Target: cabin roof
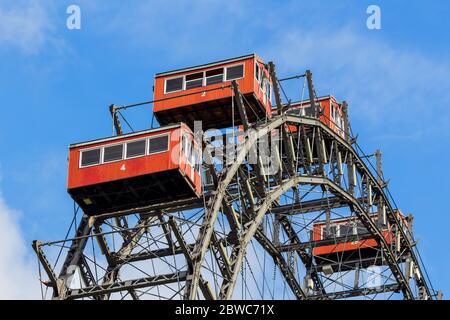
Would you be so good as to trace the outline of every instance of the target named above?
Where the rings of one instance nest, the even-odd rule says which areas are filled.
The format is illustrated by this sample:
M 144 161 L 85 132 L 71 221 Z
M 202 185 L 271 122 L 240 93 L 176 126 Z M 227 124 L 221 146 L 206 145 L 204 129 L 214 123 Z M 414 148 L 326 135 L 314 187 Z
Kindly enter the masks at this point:
M 149 133 L 161 131 L 181 127 L 182 123 L 178 123 L 176 124 L 170 125 L 162 127 L 157 128 L 138 131 L 126 134 L 109 137 L 92 140 L 77 143 L 71 144 L 70 143 L 69 148 L 73 148 L 78 147 L 85 146 L 98 143 L 112 141 L 119 139 L 131 137 Z
M 200 69 L 222 64 L 246 59 L 251 58 L 258 56 L 254 53 L 250 54 L 227 59 L 208 63 L 189 67 L 185 68 L 177 69 L 169 71 L 158 73 L 156 73 L 155 77 L 167 76 L 168 75 L 184 72 Z

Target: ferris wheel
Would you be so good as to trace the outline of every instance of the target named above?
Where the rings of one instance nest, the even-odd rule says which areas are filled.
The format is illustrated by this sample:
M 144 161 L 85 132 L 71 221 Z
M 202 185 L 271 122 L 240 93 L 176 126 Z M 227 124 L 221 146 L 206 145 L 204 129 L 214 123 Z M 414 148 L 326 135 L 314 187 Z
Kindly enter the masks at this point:
M 317 97 L 310 72 L 283 79 L 277 78 L 274 63 L 265 64 L 258 55 L 253 54 L 155 75 L 154 101 L 127 106 L 110 106 L 116 136 L 74 144 L 70 146 L 68 191 L 75 202 L 72 223 L 64 240 L 32 243 L 39 261 L 43 297 L 59 299 L 310 299 L 434 299 L 439 296 L 432 287 L 419 254 L 413 234 L 413 218 L 396 207 L 383 176 L 380 150 L 369 156 L 363 152 L 352 133 L 348 115 L 348 105 L 331 96 Z M 152 104 L 154 115 L 162 127 L 127 133 L 122 130 L 121 120 L 128 124 L 121 111 L 143 104 Z M 301 100 L 292 103 L 282 84 L 296 79 L 303 81 Z

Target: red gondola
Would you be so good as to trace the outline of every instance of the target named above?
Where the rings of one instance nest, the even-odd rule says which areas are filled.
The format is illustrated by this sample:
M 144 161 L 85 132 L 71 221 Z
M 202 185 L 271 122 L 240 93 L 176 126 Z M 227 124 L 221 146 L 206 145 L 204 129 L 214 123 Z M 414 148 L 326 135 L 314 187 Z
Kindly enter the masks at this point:
M 193 137 L 192 131 L 183 123 L 179 124 L 81 143 L 70 145 L 69 152 L 68 192 L 84 211 L 87 215 L 94 215 L 133 208 L 192 197 L 199 197 L 201 193 L 201 150 Z
M 382 257 L 379 251 L 380 245 L 356 217 L 349 218 L 333 219 L 328 224 L 324 221 L 317 222 L 313 225 L 312 238 L 313 247 L 312 252 L 318 266 L 337 264 L 341 263 L 341 270 L 346 267 L 351 268 L 357 263 L 361 266 L 380 265 Z M 388 244 L 393 245 L 396 241 L 389 224 L 378 220 L 378 216 L 374 214 L 371 219 L 380 226 L 384 238 Z M 404 229 L 408 227 L 408 221 L 399 210 L 396 212 L 397 216 L 403 224 Z
M 240 91 L 243 95 L 249 121 L 254 122 L 259 118 L 271 117 L 271 96 L 272 86 L 268 71 L 260 57 L 255 54 L 248 55 L 202 65 L 156 74 L 154 86 L 154 114 L 160 125 L 184 121 L 192 127 L 195 121 L 202 121 L 203 130 L 214 128 L 224 128 L 232 126 L 233 122 L 232 93 L 230 86 L 232 79 L 238 83 Z M 238 126 L 241 122 L 237 108 L 234 112 L 234 124 Z
M 322 110 L 322 113 L 319 119 L 327 126 L 338 134 L 344 137 L 344 114 L 342 108 L 342 104 L 337 101 L 331 94 L 327 96 L 319 97 L 316 101 L 320 106 Z M 291 104 L 291 108 L 287 112 L 288 114 L 295 115 L 303 116 L 314 117 L 314 110 L 312 110 L 310 100 L 305 100 L 297 102 Z M 290 131 L 295 132 L 297 128 L 294 126 L 290 126 Z

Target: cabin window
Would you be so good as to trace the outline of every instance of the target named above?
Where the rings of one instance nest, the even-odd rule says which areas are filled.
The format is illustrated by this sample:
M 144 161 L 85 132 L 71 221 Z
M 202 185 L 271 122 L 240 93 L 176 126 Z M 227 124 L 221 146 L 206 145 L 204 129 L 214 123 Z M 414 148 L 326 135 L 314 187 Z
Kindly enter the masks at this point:
M 200 87 L 203 85 L 203 72 L 198 72 L 200 73 L 189 74 L 191 75 L 186 75 L 186 78 L 185 89 L 188 89 Z
M 291 109 L 286 112 L 287 114 L 292 115 L 297 115 L 295 116 L 301 115 L 301 113 L 303 108 L 300 108 L 296 109 Z
M 300 116 L 305 116 L 305 109 L 307 108 L 303 107 L 299 107 L 301 108 L 292 109 L 288 110 L 287 113 L 287 114 L 291 115 Z M 270 100 L 270 97 L 269 98 Z
M 242 64 L 234 66 L 230 67 L 227 67 L 226 76 L 226 80 L 228 81 L 236 79 L 241 78 L 243 77 L 244 65 Z
M 167 79 L 166 81 L 165 92 L 167 93 L 177 91 L 179 91 L 183 89 L 183 77 L 176 77 L 178 78 Z
M 127 143 L 126 152 L 126 157 L 128 158 L 140 156 L 145 155 L 146 141 L 147 140 L 138 140 L 140 141 L 135 141 Z
M 352 235 L 353 235 L 353 225 L 351 224 L 343 224 L 341 225 L 340 226 L 340 236 L 342 237 L 346 237 Z
M 255 66 L 255 77 L 259 82 L 260 80 L 260 67 L 258 63 L 256 61 Z
M 214 183 L 213 178 L 209 170 L 205 170 L 204 172 L 203 170 L 203 179 L 205 186 L 212 186 Z
M 119 144 L 121 145 L 109 146 L 104 148 L 104 152 L 103 161 L 105 162 L 109 162 L 117 160 L 121 160 L 123 157 L 123 144 Z
M 357 234 L 360 235 L 367 234 L 369 233 L 365 226 L 360 222 L 358 222 L 357 225 Z
M 81 166 L 83 167 L 93 165 L 101 163 L 100 162 L 101 149 L 99 148 L 97 149 L 95 149 L 84 151 L 81 152 Z
M 313 117 L 314 115 L 314 111 L 312 107 L 310 106 L 308 106 L 304 108 L 304 113 L 302 114 L 308 117 Z
M 196 158 L 197 151 L 196 153 L 195 147 L 193 143 L 191 143 L 191 149 L 189 155 L 189 161 L 194 167 Z
M 332 102 L 330 106 L 331 110 L 330 113 L 331 115 L 331 117 L 334 121 L 335 117 L 335 108 Z
M 189 160 L 191 147 L 191 141 L 187 138 L 186 140 L 184 152 L 186 156 L 186 159 Z
M 168 144 L 169 136 L 167 135 L 162 135 L 164 136 L 153 137 L 149 138 L 149 154 L 167 151 L 168 149 Z
M 266 86 L 267 87 L 266 90 L 267 96 L 270 102 L 271 96 L 271 83 L 270 85 L 269 81 L 267 81 Z
M 182 145 L 181 147 L 184 154 L 187 155 L 187 138 L 185 134 L 183 134 L 182 137 Z
M 337 234 L 337 226 L 330 226 L 329 231 L 328 233 L 327 230 L 326 226 L 323 227 L 323 232 L 322 239 L 333 238 L 335 238 Z
M 220 69 L 217 69 L 206 71 L 205 75 L 206 77 L 206 85 L 208 85 L 222 82 L 223 80 L 223 68 L 218 68 Z

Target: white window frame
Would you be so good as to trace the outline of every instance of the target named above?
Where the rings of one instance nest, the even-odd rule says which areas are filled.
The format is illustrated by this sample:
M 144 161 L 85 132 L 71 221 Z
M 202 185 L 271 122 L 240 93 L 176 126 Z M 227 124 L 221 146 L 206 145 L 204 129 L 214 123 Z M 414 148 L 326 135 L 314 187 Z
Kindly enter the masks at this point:
M 79 168 L 85 168 L 99 165 L 103 163 L 103 147 L 101 146 L 96 146 L 98 147 L 93 147 L 80 150 L 79 151 Z M 83 166 L 82 163 L 82 153 L 88 151 L 94 150 L 96 149 L 100 149 L 100 154 L 99 163 L 95 164 L 92 164 Z
M 140 139 L 135 139 L 127 141 L 124 141 L 125 146 L 124 159 L 125 160 L 132 159 L 136 158 L 143 157 L 147 156 L 147 147 L 148 143 L 147 138 L 138 138 Z M 130 143 L 141 141 L 144 140 L 145 142 L 144 146 L 145 146 L 144 154 L 143 155 L 139 155 L 130 157 L 127 157 L 127 144 Z
M 332 122 L 336 123 L 336 119 L 335 114 L 336 116 L 336 108 L 333 103 L 334 102 L 330 101 L 330 118 L 334 121 Z
M 170 93 L 179 92 L 185 90 L 185 75 L 174 76 L 169 78 L 166 78 L 164 81 L 164 94 L 168 94 Z M 182 89 L 178 90 L 174 90 L 174 91 L 167 92 L 167 81 L 175 79 L 177 79 L 178 78 L 182 78 Z
M 191 159 L 189 159 L 194 161 L 190 161 L 191 163 L 192 168 L 195 172 L 196 171 L 195 168 L 196 166 L 195 161 L 196 163 L 196 159 L 198 156 L 198 150 L 199 149 L 195 148 L 195 144 L 192 144 L 192 152 L 190 156 Z
M 324 237 L 324 233 L 326 229 L 326 224 L 324 224 L 321 229 L 320 240 L 324 240 L 325 239 Z M 336 232 L 335 236 L 338 237 L 338 233 L 340 229 L 337 224 L 330 223 L 330 231 L 332 227 L 336 227 Z
M 242 63 L 237 63 L 230 65 L 228 65 L 221 67 L 212 68 L 207 70 L 194 72 L 187 74 L 175 76 L 164 79 L 164 94 L 174 93 L 187 90 L 199 88 L 207 86 L 206 82 L 207 78 L 214 77 L 218 75 L 206 77 L 206 72 L 212 70 L 223 68 L 222 78 L 222 82 L 232 81 L 241 79 L 245 78 L 245 63 L 241 62 Z M 186 76 L 200 72 L 203 74 L 202 81 L 202 86 L 197 87 L 188 89 L 186 89 L 186 83 L 192 81 L 200 80 L 198 79 L 186 81 Z M 241 77 L 232 79 L 227 81 L 228 72 L 228 68 L 236 67 L 242 65 L 243 70 L 243 74 Z M 178 78 L 182 78 L 182 89 L 173 91 L 167 92 L 167 81 L 172 80 Z M 261 67 L 259 72 L 261 75 Z
M 194 141 L 194 137 L 186 133 L 184 133 L 186 136 L 185 141 L 186 139 L 186 147 L 190 146 L 189 147 L 188 150 L 183 150 L 185 149 L 182 144 L 182 148 L 181 148 L 186 158 L 186 161 L 196 172 L 195 167 L 195 163 L 193 163 L 192 164 L 191 157 L 192 156 L 190 152 L 189 153 L 187 152 L 193 150 L 194 147 L 196 147 L 195 150 L 199 158 L 201 159 L 201 157 L 202 153 L 200 148 L 198 147 Z M 194 161 L 195 162 L 195 158 Z
M 184 153 L 185 156 L 186 154 L 187 140 L 187 136 L 185 132 L 182 133 L 181 142 L 181 147 L 180 149 L 182 153 Z
M 146 148 L 147 150 L 146 155 L 152 155 L 167 152 L 170 150 L 170 133 L 164 133 L 152 136 L 151 136 L 147 138 Z M 162 151 L 155 152 L 151 152 L 150 154 L 150 141 L 151 139 L 160 137 L 162 136 L 167 136 L 167 149 Z
M 306 110 L 307 106 L 305 107 L 301 107 L 300 110 L 301 108 L 300 116 L 304 116 L 302 117 L 306 116 Z
M 230 82 L 235 80 L 242 79 L 245 77 L 245 63 L 237 63 L 235 64 L 229 65 L 224 67 L 225 70 L 224 75 L 224 82 L 226 82 L 230 81 Z M 227 79 L 228 73 L 228 68 L 239 66 L 240 65 L 244 66 L 243 67 L 243 73 L 242 77 L 236 78 L 229 80 Z
M 341 115 L 340 117 L 340 113 L 341 112 L 337 111 L 337 117 L 335 117 L 335 122 L 338 127 L 338 129 L 343 130 L 343 123 Z
M 125 149 L 126 147 L 124 142 L 120 143 L 119 143 L 107 145 L 102 146 L 102 153 L 101 164 L 108 163 L 108 164 L 111 163 L 121 161 L 125 160 L 124 159 L 126 154 Z M 110 147 L 119 146 L 117 145 L 121 145 L 123 146 L 122 151 L 122 158 L 120 159 L 109 161 L 105 162 L 104 157 L 104 149 Z
M 186 162 L 190 165 L 192 166 L 192 164 L 190 162 L 190 155 L 191 147 L 192 143 L 193 143 L 191 139 L 189 139 L 190 137 L 188 136 L 188 139 L 186 141 L 186 150 L 184 150 L 184 153 L 186 158 Z
M 256 78 L 259 83 L 261 79 L 261 67 L 259 65 L 258 61 L 255 60 L 255 71 L 257 67 L 258 69 L 258 73 Z
M 220 68 L 215 68 L 209 69 L 204 71 L 204 79 L 203 86 L 207 86 L 207 79 L 212 77 L 216 77 L 219 75 L 215 75 L 206 77 L 206 72 L 213 70 L 219 69 L 222 68 L 223 72 L 222 73 L 222 81 L 220 82 L 225 82 L 225 72 L 226 67 L 219 67 Z M 214 83 L 217 84 L 219 83 Z
M 189 90 L 203 87 L 204 85 L 205 87 L 205 71 L 201 72 L 201 71 L 197 72 L 194 72 L 189 74 L 185 74 L 184 76 L 183 83 L 183 90 Z M 196 81 L 200 80 L 200 78 L 192 80 L 186 80 L 186 76 L 188 76 L 196 73 L 202 73 L 202 79 L 201 77 L 202 83 L 202 85 L 201 86 L 187 89 L 186 86 L 187 82 Z M 175 92 L 174 90 L 173 92 Z

